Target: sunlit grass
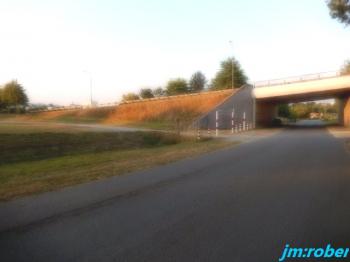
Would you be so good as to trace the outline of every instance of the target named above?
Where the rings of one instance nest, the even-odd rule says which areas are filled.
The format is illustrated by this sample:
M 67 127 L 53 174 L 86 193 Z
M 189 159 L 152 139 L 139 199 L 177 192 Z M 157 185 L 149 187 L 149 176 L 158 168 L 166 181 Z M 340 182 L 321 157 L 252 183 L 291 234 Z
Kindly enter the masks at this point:
M 94 123 L 133 126 L 146 128 L 170 130 L 176 128 L 185 128 L 193 122 L 198 117 L 209 111 L 227 98 L 232 94 L 233 90 L 221 90 L 223 91 L 207 92 L 187 96 L 171 97 L 161 99 L 140 101 L 132 103 L 124 104 L 115 107 L 99 108 L 92 108 L 68 110 L 32 113 L 20 115 L 8 115 L 2 119 L 11 119 L 19 121 L 42 121 L 51 122 L 74 123 Z
M 53 190 L 68 186 L 108 177 L 126 174 L 133 171 L 140 170 L 182 159 L 232 145 L 232 142 L 220 140 L 208 140 L 197 142 L 195 138 L 189 137 L 184 138 L 171 133 L 149 132 L 81 132 L 77 131 L 71 132 L 44 132 L 40 127 L 38 132 L 33 132 L 34 127 L 22 128 L 20 133 L 6 132 L 0 127 L 0 174 L 0 200 L 7 200 L 25 195 Z
M 160 129 L 165 129 L 184 128 L 191 124 L 196 118 L 209 111 L 232 94 L 233 90 L 228 90 L 221 92 L 213 92 L 203 93 L 195 96 L 169 97 L 168 99 L 164 99 L 147 101 L 142 101 L 128 104 L 124 104 L 116 108 L 116 110 L 107 118 L 106 122 L 111 123 Z

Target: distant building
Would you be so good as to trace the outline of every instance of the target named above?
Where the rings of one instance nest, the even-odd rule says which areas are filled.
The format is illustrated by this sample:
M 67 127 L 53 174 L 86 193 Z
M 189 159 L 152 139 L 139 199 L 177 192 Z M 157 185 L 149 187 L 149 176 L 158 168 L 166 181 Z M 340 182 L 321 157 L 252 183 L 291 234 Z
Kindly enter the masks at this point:
M 319 119 L 323 118 L 323 113 L 313 112 L 312 111 L 309 115 L 309 118 L 312 119 Z

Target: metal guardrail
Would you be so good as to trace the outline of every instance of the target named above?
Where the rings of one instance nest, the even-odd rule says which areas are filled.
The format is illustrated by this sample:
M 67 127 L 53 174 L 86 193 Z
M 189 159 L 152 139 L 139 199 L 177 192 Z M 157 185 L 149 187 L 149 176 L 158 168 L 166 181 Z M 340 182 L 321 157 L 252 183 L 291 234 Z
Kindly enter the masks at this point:
M 158 97 L 147 99 L 142 99 L 138 100 L 117 102 L 113 103 L 99 104 L 93 107 L 87 106 L 71 106 L 57 107 L 50 109 L 29 109 L 29 112 L 44 112 L 55 111 L 70 110 L 74 110 L 88 108 L 98 108 L 118 106 L 118 105 L 125 104 L 136 103 L 148 101 L 173 99 L 181 97 L 192 96 L 221 92 L 229 92 L 230 89 L 223 89 L 225 90 L 210 91 L 206 91 L 197 93 L 193 93 L 180 95 L 168 96 Z M 325 72 L 295 76 L 283 78 L 267 80 L 253 82 L 252 85 L 256 88 L 269 86 L 290 84 L 295 83 L 316 80 L 331 78 L 337 77 L 341 75 L 339 71 L 328 71 L 330 72 Z
M 314 80 L 318 80 L 337 77 L 341 75 L 339 71 L 329 71 L 331 72 L 326 72 L 310 74 L 303 75 L 299 76 L 295 76 L 283 78 L 269 80 L 259 81 L 253 83 L 253 86 L 257 88 L 262 87 L 278 85 L 282 85 L 295 83 L 309 81 Z
M 82 105 L 68 106 L 57 107 L 46 109 L 29 109 L 28 112 L 35 113 L 43 112 L 62 111 L 76 110 L 83 109 L 103 108 L 106 107 L 114 107 L 119 105 L 121 103 L 116 102 L 114 103 L 110 103 L 100 104 L 93 106 L 80 106 Z
M 208 91 L 204 91 L 200 92 L 192 93 L 177 95 L 173 95 L 156 97 L 152 98 L 135 100 L 127 101 L 121 101 L 120 104 L 125 104 L 138 103 L 148 101 L 165 100 L 169 100 L 184 97 L 194 96 L 203 95 L 207 95 L 215 93 L 221 93 L 228 92 L 226 93 L 232 92 L 232 89 L 222 89 L 224 90 Z

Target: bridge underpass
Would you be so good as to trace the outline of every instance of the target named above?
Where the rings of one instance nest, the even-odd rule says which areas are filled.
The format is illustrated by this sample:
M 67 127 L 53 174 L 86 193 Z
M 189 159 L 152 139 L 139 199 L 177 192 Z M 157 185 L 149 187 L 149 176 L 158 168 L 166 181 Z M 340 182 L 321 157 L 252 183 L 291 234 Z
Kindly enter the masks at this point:
M 309 75 L 306 79 L 300 78 L 291 83 L 288 79 L 279 80 L 279 82 L 266 83 L 255 87 L 253 93 L 255 100 L 256 110 L 255 108 L 256 125 L 261 126 L 267 126 L 271 124 L 273 119 L 277 116 L 277 107 L 279 104 L 294 103 L 319 100 L 328 99 L 337 99 L 338 108 L 338 120 L 340 125 L 350 126 L 350 75 L 343 76 L 335 75 L 331 76 L 327 75 L 323 77 L 320 75 Z
M 194 124 L 198 129 L 219 130 L 221 129 L 226 130 L 230 129 L 235 130 L 247 130 L 258 126 L 270 126 L 278 115 L 278 105 L 283 104 L 304 102 L 328 99 L 336 99 L 339 106 L 338 111 L 338 120 L 340 125 L 350 126 L 350 75 L 346 75 L 342 76 L 337 73 L 323 73 L 282 79 L 257 82 L 252 85 L 248 84 L 243 86 L 232 94 L 229 98 L 198 119 Z

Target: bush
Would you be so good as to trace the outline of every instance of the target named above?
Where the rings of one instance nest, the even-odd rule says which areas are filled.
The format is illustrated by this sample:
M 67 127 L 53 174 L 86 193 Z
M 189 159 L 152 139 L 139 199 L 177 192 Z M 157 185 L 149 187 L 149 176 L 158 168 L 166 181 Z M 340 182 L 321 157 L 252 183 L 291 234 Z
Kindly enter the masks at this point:
M 274 118 L 272 121 L 272 126 L 278 127 L 282 126 L 282 120 L 279 118 Z
M 171 145 L 176 144 L 182 141 L 180 135 L 174 134 L 170 134 L 158 132 L 152 132 L 146 133 L 146 131 L 143 135 L 143 140 L 145 145 L 148 146 L 152 146 Z
M 186 80 L 181 78 L 176 78 L 178 79 L 170 80 L 168 83 L 166 89 L 167 95 L 171 96 L 172 95 L 177 95 L 186 93 L 190 90 L 188 90 L 188 85 Z
M 122 97 L 122 101 L 125 102 L 130 101 L 139 100 L 140 98 L 137 94 L 133 93 L 126 93 L 128 94 L 124 94 Z
M 154 96 L 152 90 L 149 88 L 145 88 L 140 90 L 140 95 L 139 95 L 142 99 L 146 99 L 153 98 Z

